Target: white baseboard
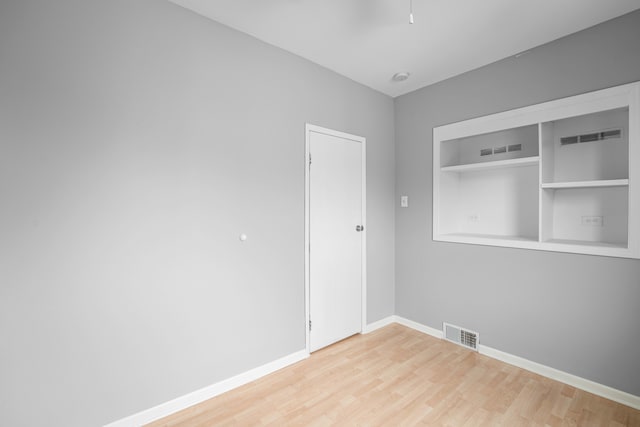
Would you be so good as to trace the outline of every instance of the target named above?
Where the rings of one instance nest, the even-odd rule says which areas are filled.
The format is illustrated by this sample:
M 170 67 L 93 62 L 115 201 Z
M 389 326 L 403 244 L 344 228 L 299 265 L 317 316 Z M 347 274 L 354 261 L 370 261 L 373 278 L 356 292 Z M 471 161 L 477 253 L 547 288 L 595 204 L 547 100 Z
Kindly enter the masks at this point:
M 524 369 L 529 371 L 554 380 L 570 385 L 574 387 L 636 409 L 640 409 L 640 397 L 573 375 L 523 358 L 488 347 L 483 345 L 479 345 L 479 352 L 484 355 Z
M 640 396 L 636 396 L 568 373 L 507 353 L 483 345 L 479 345 L 479 353 L 548 378 L 564 383 L 593 394 L 622 404 L 636 409 L 640 409 Z M 438 338 L 444 337 L 442 331 L 430 327 L 395 315 L 397 323 Z
M 233 377 L 203 388 L 146 410 L 106 425 L 105 427 L 138 427 L 167 416 L 241 386 L 283 368 L 310 357 L 306 350 L 302 350 L 245 372 Z
M 441 339 L 444 337 L 442 331 L 413 321 L 399 316 L 395 316 L 397 323 L 418 331 L 432 336 Z
M 396 322 L 395 316 L 392 315 L 372 323 L 366 325 L 363 331 L 364 334 L 367 334 L 376 330 L 384 327 Z

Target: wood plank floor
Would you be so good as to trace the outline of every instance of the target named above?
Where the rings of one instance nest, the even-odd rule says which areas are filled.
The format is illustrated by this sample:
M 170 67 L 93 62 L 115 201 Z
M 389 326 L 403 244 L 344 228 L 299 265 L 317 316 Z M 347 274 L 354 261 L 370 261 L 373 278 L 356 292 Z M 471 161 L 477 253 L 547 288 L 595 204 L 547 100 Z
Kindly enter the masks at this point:
M 151 426 L 413 426 L 575 426 L 640 427 L 640 411 L 619 404 L 490 358 L 399 325 L 393 324 L 369 334 L 355 336 L 314 353 L 310 358 L 246 385 L 155 422 Z

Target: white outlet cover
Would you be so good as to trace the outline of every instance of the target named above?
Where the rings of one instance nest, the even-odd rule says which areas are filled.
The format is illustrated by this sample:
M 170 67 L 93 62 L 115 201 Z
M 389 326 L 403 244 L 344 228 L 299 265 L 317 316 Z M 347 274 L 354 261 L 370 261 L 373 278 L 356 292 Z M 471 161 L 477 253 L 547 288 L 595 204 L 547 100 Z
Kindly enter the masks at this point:
M 603 216 L 582 216 L 581 218 L 581 222 L 583 226 L 601 227 L 604 225 L 603 222 Z

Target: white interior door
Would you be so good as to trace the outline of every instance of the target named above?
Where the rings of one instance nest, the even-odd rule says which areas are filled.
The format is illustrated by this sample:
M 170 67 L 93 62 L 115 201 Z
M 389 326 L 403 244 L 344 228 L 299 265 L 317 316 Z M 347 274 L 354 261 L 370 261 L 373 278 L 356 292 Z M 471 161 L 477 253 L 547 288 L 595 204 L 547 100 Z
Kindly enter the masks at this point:
M 311 161 L 308 170 L 308 241 L 309 245 L 308 276 L 309 317 L 310 321 L 309 342 L 309 351 L 314 351 L 362 331 L 363 311 L 363 242 L 364 238 L 363 203 L 363 139 L 319 128 L 307 131 L 308 147 Z

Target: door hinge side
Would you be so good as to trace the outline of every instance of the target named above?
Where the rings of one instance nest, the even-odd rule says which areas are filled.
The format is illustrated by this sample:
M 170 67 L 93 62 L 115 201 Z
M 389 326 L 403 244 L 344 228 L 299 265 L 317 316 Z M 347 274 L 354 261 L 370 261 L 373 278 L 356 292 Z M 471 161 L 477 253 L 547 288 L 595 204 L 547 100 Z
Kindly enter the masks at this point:
M 308 324 L 309 328 L 309 332 L 310 331 L 312 330 L 312 322 L 313 321 L 309 320 L 309 326 Z

